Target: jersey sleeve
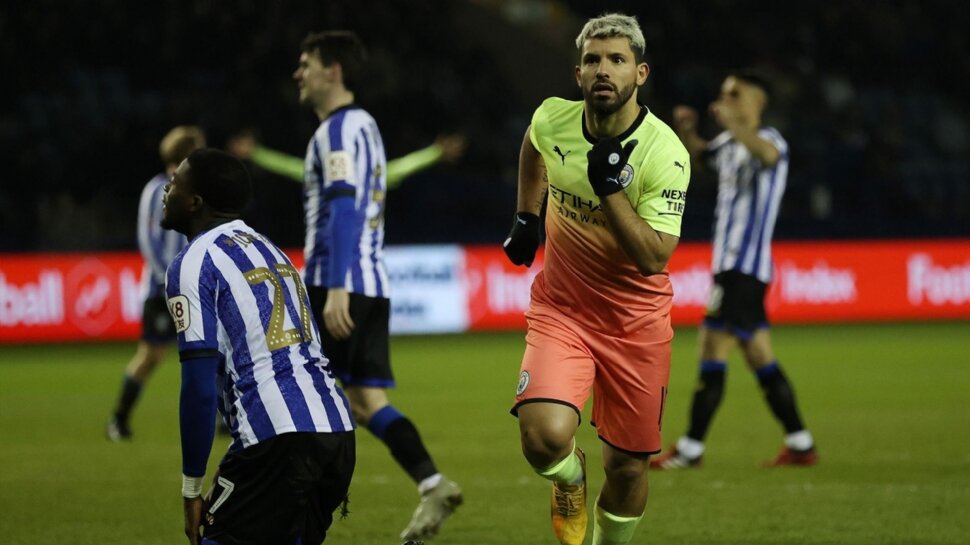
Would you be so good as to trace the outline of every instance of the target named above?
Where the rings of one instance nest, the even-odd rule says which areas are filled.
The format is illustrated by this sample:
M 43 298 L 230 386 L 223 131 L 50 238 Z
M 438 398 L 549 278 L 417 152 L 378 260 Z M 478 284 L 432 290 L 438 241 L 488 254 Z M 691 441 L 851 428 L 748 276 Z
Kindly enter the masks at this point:
M 159 219 L 154 212 L 161 200 L 161 196 L 158 191 L 161 186 L 152 180 L 144 188 L 139 200 L 137 224 L 137 237 L 139 250 L 152 272 L 152 280 L 164 278 L 165 266 L 153 244 L 152 235 L 152 229 L 157 223 Z
M 323 195 L 327 200 L 343 196 L 355 196 L 358 188 L 363 186 L 355 167 L 355 159 L 349 148 L 352 144 L 352 138 L 346 131 L 346 115 L 339 115 L 330 120 L 328 124 L 319 130 L 314 139 L 314 151 L 318 160 L 323 177 Z
M 730 132 L 724 131 L 708 142 L 705 148 L 701 153 L 701 162 L 707 169 L 716 170 L 716 162 L 718 151 L 732 139 Z
M 537 150 L 542 150 L 543 148 L 539 142 L 539 135 L 545 131 L 547 124 L 547 119 L 546 106 L 547 102 L 543 102 L 534 112 L 531 121 L 529 132 L 530 141 Z
M 218 287 L 217 275 L 211 258 L 206 251 L 200 255 L 191 251 L 182 254 L 168 269 L 166 287 L 167 302 L 178 336 L 179 353 L 182 360 L 212 356 L 218 353 L 216 298 Z
M 778 151 L 781 156 L 786 157 L 788 156 L 788 146 L 787 142 L 779 132 L 775 129 L 770 127 L 759 129 L 758 136 L 772 144 Z
M 640 197 L 636 205 L 636 212 L 655 230 L 680 237 L 682 219 L 686 201 L 686 196 L 691 173 L 691 164 L 688 152 L 681 146 L 666 145 L 651 153 L 641 165 L 641 173 L 638 180 L 641 185 Z

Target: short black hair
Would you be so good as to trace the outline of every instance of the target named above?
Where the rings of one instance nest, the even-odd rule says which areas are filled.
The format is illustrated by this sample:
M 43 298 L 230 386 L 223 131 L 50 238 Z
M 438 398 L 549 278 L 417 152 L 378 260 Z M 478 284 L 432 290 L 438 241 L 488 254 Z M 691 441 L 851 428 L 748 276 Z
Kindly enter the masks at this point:
M 348 89 L 354 91 L 360 82 L 367 59 L 367 53 L 363 43 L 354 32 L 343 30 L 309 33 L 302 43 L 302 51 L 311 54 L 317 55 L 325 66 L 338 62 L 342 68 L 344 86 Z
M 240 214 L 248 205 L 252 196 L 252 181 L 246 166 L 237 158 L 225 152 L 209 148 L 201 148 L 192 152 L 186 159 L 190 170 L 189 180 L 194 191 L 202 197 L 204 203 L 218 212 Z
M 756 87 L 760 88 L 764 93 L 767 99 L 770 101 L 773 93 L 772 87 L 768 79 L 764 74 L 757 70 L 748 68 L 733 71 L 729 75 Z

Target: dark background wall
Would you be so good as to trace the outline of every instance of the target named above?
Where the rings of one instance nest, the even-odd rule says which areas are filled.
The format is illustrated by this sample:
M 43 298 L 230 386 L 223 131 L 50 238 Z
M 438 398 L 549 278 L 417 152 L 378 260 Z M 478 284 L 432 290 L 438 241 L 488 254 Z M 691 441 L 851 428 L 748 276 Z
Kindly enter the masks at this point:
M 355 29 L 370 47 L 372 71 L 358 101 L 379 120 L 391 158 L 427 145 L 442 131 L 462 131 L 470 142 L 463 161 L 422 172 L 388 196 L 388 243 L 498 243 L 505 234 L 514 206 L 517 151 L 532 111 L 546 95 L 578 98 L 572 75 L 577 56 L 573 42 L 585 19 L 609 8 L 637 15 L 644 29 L 652 75 L 639 97 L 661 118 L 669 121 L 671 108 L 681 102 L 705 110 L 727 69 L 754 65 L 773 77 L 777 93 L 767 120 L 783 132 L 792 148 L 792 170 L 777 231 L 780 238 L 849 238 L 970 236 L 970 21 L 958 2 L 924 1 L 774 3 L 719 0 L 662 3 L 551 1 L 163 1 L 148 3 L 117 0 L 6 2 L 0 9 L 0 162 L 0 251 L 133 249 L 137 197 L 144 183 L 162 168 L 156 152 L 159 139 L 175 124 L 200 124 L 216 147 L 239 129 L 255 129 L 264 144 L 300 156 L 317 122 L 312 113 L 298 105 L 291 77 L 305 33 L 334 27 Z M 246 219 L 284 246 L 302 243 L 302 210 L 299 184 L 255 170 L 258 198 Z M 716 189 L 709 175 L 696 174 L 690 189 L 683 238 L 708 239 Z M 717 128 L 707 122 L 702 133 L 712 137 Z

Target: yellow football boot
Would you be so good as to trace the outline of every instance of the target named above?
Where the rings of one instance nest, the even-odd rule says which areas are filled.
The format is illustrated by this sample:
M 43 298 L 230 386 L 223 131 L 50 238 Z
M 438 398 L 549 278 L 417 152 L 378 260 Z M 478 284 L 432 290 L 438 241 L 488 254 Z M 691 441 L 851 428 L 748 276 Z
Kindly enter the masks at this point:
M 582 545 L 585 537 L 588 521 L 586 483 L 586 461 L 584 452 L 577 446 L 574 451 L 580 459 L 583 470 L 583 478 L 581 483 L 577 485 L 567 485 L 554 482 L 552 490 L 551 511 L 552 524 L 555 535 L 562 545 Z

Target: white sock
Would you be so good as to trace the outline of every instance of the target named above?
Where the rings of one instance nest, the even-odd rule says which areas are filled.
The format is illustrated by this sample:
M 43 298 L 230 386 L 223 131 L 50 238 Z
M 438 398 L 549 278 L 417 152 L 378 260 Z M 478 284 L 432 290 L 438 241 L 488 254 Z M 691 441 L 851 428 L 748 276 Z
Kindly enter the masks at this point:
M 444 476 L 440 473 L 435 473 L 435 474 L 422 480 L 418 485 L 419 494 L 423 495 L 430 490 L 436 487 L 440 483 Z
M 786 435 L 784 442 L 787 447 L 793 450 L 800 451 L 806 451 L 812 449 L 814 445 L 813 439 L 811 433 L 807 430 L 803 430 Z
M 681 455 L 689 459 L 695 459 L 704 454 L 704 443 L 685 436 L 677 440 L 676 449 Z

